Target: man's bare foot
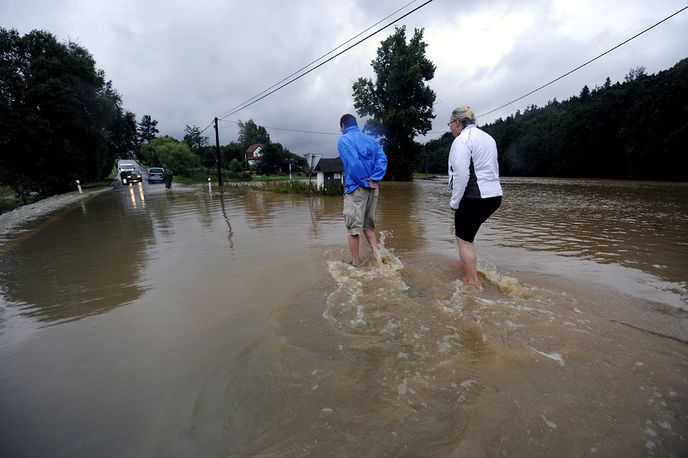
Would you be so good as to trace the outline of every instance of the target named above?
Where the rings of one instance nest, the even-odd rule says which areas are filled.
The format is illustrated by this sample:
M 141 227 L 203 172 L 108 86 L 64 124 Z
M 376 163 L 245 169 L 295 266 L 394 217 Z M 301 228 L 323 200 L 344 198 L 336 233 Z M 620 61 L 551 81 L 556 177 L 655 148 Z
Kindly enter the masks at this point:
M 481 286 L 480 282 L 476 279 L 471 279 L 467 277 L 465 277 L 461 280 L 464 284 L 478 287 L 482 287 Z

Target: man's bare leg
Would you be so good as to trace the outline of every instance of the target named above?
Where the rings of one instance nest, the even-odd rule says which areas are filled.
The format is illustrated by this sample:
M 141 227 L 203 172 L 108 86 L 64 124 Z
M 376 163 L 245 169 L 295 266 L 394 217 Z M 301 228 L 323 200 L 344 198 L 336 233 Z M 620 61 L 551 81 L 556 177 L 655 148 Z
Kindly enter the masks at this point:
M 378 243 L 375 229 L 371 228 L 364 228 L 364 234 L 371 248 L 372 252 L 374 256 L 378 261 L 381 260 L 381 256 L 380 256 Z
M 360 246 L 360 237 L 357 233 L 356 235 L 348 235 L 348 245 L 351 253 L 352 259 L 352 265 L 355 267 L 360 264 L 360 256 L 359 252 Z
M 457 241 L 460 258 L 465 272 L 465 277 L 461 280 L 466 284 L 480 286 L 477 273 L 477 256 L 475 250 L 474 244 L 463 240 L 457 237 Z

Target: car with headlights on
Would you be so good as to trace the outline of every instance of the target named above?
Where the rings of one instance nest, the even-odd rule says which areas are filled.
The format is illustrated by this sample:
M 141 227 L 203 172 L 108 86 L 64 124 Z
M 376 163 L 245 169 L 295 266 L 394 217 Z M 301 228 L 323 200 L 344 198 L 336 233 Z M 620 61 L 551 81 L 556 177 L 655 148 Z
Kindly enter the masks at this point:
M 140 172 L 136 168 L 133 164 L 128 163 L 120 165 L 120 174 L 119 174 L 122 184 L 125 184 L 135 182 L 142 182 L 142 176 Z

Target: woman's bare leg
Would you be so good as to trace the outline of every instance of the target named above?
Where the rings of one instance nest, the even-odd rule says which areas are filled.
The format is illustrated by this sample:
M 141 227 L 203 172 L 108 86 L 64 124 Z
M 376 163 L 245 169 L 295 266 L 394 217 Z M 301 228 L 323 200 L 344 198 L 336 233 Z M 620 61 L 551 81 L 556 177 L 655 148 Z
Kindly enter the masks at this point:
M 461 280 L 466 284 L 480 286 L 477 273 L 477 256 L 475 250 L 474 244 L 463 240 L 457 237 L 457 241 L 459 254 L 462 265 L 465 272 L 465 277 Z

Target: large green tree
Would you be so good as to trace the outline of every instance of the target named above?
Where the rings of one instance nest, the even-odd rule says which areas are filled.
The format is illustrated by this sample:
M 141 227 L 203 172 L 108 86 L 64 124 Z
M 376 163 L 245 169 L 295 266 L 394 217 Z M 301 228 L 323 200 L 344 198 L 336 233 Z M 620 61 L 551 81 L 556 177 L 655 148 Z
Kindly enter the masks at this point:
M 238 141 L 245 151 L 250 146 L 258 143 L 266 145 L 270 143 L 270 137 L 265 127 L 257 125 L 251 118 L 245 123 L 241 121 L 238 122 L 239 130 Z
M 192 153 L 188 145 L 173 138 L 168 136 L 153 139 L 147 144 L 141 145 L 141 155 L 144 161 L 151 165 L 164 166 L 173 170 L 174 173 L 180 175 L 190 175 L 192 171 L 200 165 L 200 159 L 196 155 Z
M 226 145 L 221 148 L 225 164 L 229 164 L 233 160 L 235 159 L 241 163 L 242 163 L 242 166 L 247 167 L 246 160 L 246 148 L 243 147 L 241 143 L 233 141 Z
M 157 128 L 158 121 L 153 119 L 150 115 L 143 115 L 141 120 L 138 124 L 138 140 L 139 144 L 143 144 L 150 143 L 156 136 L 156 134 L 160 132 Z
M 34 191 L 45 196 L 74 188 L 74 180 L 91 181 L 102 179 L 111 171 L 115 158 L 126 154 L 133 145 L 132 124 L 133 114 L 122 109 L 120 97 L 105 78 L 104 72 L 96 70 L 94 60 L 87 50 L 72 42 L 61 43 L 50 33 L 43 31 L 33 31 L 21 37 L 16 30 L 0 29 L 0 183 L 11 186 L 20 197 Z
M 434 77 L 435 65 L 424 55 L 427 45 L 423 40 L 423 29 L 416 29 L 408 42 L 404 26 L 397 28 L 394 34 L 382 41 L 372 65 L 376 77 L 375 81 L 360 77 L 353 85 L 354 106 L 360 116 L 370 116 L 366 124 L 366 130 L 381 139 L 382 146 L 388 157 L 388 170 L 385 179 L 405 181 L 411 180 L 414 167 L 419 160 L 421 145 L 414 141 L 415 136 L 427 133 L 432 128 L 433 106 L 436 96 L 426 83 Z
M 183 142 L 189 146 L 191 150 L 199 150 L 208 145 L 208 137 L 202 136 L 201 132 L 199 127 L 186 125 L 185 128 L 185 134 L 183 138 Z
M 185 134 L 182 141 L 187 145 L 194 154 L 199 157 L 201 164 L 205 167 L 212 167 L 216 165 L 217 157 L 215 146 L 210 146 L 208 137 L 203 136 L 199 127 L 186 125 L 185 128 Z
M 285 174 L 289 172 L 289 163 L 293 164 L 293 170 L 303 167 L 307 164 L 304 158 L 293 153 L 288 149 L 284 147 L 279 143 L 269 143 L 262 152 L 261 160 L 258 163 L 257 167 L 259 172 L 263 174 Z

